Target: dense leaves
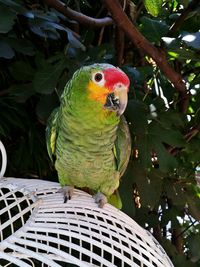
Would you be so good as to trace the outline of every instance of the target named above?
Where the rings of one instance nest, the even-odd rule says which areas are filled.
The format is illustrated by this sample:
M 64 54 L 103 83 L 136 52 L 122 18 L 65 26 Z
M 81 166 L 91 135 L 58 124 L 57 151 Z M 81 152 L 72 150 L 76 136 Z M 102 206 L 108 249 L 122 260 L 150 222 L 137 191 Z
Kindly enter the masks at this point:
M 160 0 L 127 1 L 127 6 L 123 8 L 136 27 L 151 44 L 161 51 L 173 70 L 181 75 L 186 84 L 189 103 L 185 103 L 182 95 L 158 68 L 155 61 L 141 49 L 136 48 L 127 37 L 119 34 L 118 27 L 111 26 L 91 28 L 86 24 L 77 22 L 49 6 L 45 5 L 45 1 L 0 0 L 0 138 L 4 143 L 8 152 L 9 164 L 6 174 L 18 177 L 38 177 L 57 181 L 57 176 L 47 154 L 45 142 L 45 128 L 47 119 L 52 110 L 59 105 L 59 98 L 67 81 L 71 78 L 74 71 L 82 65 L 91 64 L 95 62 L 107 62 L 121 67 L 129 75 L 131 82 L 128 106 L 125 113 L 129 125 L 132 138 L 132 156 L 126 173 L 121 181 L 120 192 L 123 203 L 123 210 L 135 219 L 138 223 L 152 232 L 165 248 L 176 266 L 187 266 L 198 267 L 200 263 L 199 245 L 200 241 L 199 229 L 200 211 L 200 191 L 196 178 L 200 163 L 200 59 L 200 30 L 199 1 L 177 0 L 164 1 Z M 107 9 L 98 1 L 65 1 L 70 8 L 96 18 L 107 16 Z M 183 110 L 180 105 L 188 105 Z
M 153 1 L 148 0 L 144 0 L 144 3 L 145 7 L 147 10 L 151 15 L 156 17 L 157 16 L 162 12 L 162 2 L 164 1 L 160 0 L 151 0 Z

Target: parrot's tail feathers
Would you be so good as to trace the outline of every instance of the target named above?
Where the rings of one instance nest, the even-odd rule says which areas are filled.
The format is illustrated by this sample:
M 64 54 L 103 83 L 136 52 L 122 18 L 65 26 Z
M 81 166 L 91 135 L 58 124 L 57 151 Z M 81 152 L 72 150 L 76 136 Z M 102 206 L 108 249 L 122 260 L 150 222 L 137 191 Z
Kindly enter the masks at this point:
M 112 195 L 108 197 L 108 203 L 114 206 L 119 209 L 122 209 L 122 202 L 120 197 L 119 192 L 117 189 Z

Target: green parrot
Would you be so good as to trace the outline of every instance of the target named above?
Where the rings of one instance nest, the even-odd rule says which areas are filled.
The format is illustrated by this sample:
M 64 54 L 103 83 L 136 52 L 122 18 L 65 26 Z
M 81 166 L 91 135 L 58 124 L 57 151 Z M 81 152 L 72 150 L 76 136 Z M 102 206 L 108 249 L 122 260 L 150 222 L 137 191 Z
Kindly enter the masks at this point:
M 65 87 L 61 97 L 60 106 L 52 112 L 49 118 L 46 133 L 47 149 L 50 157 L 55 165 L 64 196 L 64 202 L 72 198 L 74 187 L 79 188 L 88 188 L 94 195 L 95 202 L 102 208 L 107 201 L 121 209 L 121 201 L 117 189 L 119 185 L 120 178 L 123 174 L 127 166 L 129 160 L 131 148 L 131 140 L 127 123 L 125 119 L 122 115 L 127 105 L 127 97 L 130 81 L 126 74 L 120 69 L 109 64 L 94 64 L 89 66 L 85 66 L 76 71 Z

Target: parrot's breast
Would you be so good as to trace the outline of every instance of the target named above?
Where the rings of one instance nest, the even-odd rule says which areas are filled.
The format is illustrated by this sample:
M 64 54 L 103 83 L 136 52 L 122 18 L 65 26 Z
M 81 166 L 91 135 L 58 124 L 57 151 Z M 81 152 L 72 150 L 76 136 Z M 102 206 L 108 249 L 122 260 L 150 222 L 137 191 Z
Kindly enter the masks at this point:
M 59 180 L 62 186 L 67 185 L 73 185 L 80 188 L 87 187 L 96 191 L 100 191 L 106 195 L 111 195 L 119 185 L 119 173 L 117 169 L 115 157 L 113 152 L 119 120 L 116 114 L 106 111 L 101 112 L 97 105 L 93 106 L 90 110 L 83 109 L 81 113 L 69 105 L 67 105 L 68 109 L 61 106 L 59 120 L 59 129 L 56 144 L 56 159 L 55 166 L 58 172 Z

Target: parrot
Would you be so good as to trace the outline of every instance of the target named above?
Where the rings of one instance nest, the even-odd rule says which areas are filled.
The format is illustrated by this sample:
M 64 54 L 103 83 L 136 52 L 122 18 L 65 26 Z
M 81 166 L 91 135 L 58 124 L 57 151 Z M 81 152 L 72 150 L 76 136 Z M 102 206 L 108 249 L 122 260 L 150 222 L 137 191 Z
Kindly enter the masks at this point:
M 130 81 L 127 75 L 119 68 L 107 63 L 95 63 L 95 64 L 83 66 L 74 73 L 72 77 L 66 84 L 60 98 L 60 106 L 54 109 L 48 120 L 46 130 L 46 136 L 47 150 L 50 157 L 54 164 L 64 196 L 64 203 L 72 198 L 74 193 L 74 188 L 91 190 L 94 200 L 101 209 L 108 201 L 120 209 L 122 205 L 118 190 L 120 179 L 126 170 L 131 152 L 131 139 L 128 124 L 123 114 L 127 105 Z

